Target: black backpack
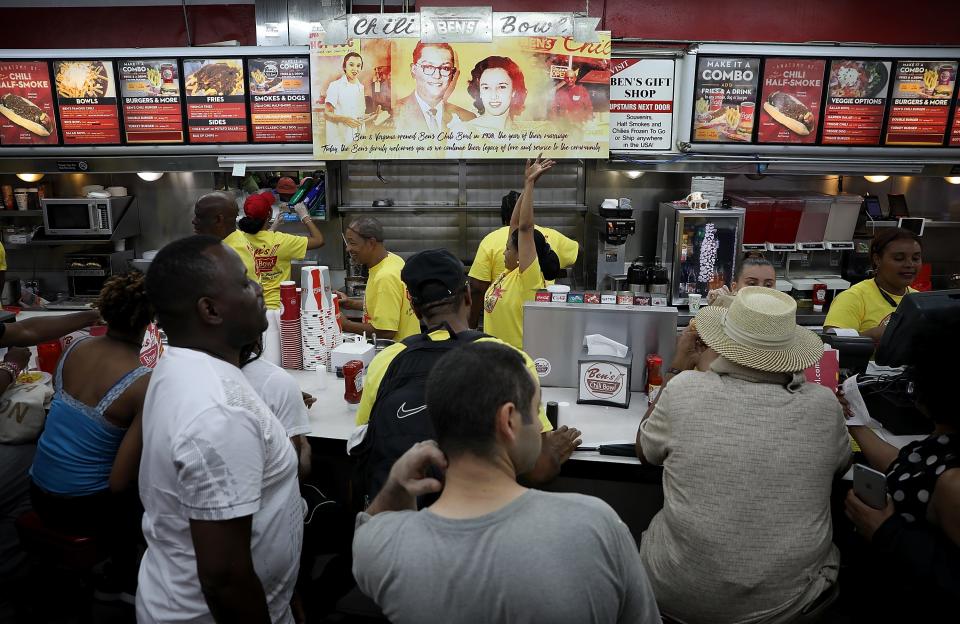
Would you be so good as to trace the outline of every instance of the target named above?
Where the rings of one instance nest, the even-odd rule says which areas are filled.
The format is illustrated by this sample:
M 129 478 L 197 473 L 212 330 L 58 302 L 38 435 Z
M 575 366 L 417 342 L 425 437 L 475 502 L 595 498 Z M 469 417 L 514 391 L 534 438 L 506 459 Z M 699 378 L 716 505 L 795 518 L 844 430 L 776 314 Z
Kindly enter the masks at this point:
M 425 404 L 425 387 L 427 378 L 435 363 L 448 351 L 470 343 L 487 335 L 479 331 L 469 330 L 457 334 L 444 324 L 451 337 L 446 340 L 432 341 L 428 334 L 438 328 L 428 329 L 426 333 L 408 337 L 403 342 L 406 348 L 391 362 L 380 384 L 363 441 L 350 452 L 356 459 L 355 485 L 359 487 L 365 498 L 364 508 L 370 503 L 385 483 L 394 462 L 414 444 L 435 437 L 433 425 Z

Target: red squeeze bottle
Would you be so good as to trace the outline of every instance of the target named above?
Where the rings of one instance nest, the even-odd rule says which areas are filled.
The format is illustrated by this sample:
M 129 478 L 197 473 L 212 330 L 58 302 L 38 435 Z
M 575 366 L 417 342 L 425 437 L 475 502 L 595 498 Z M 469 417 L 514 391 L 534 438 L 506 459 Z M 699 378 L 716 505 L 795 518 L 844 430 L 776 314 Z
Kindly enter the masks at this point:
M 663 380 L 661 372 L 662 361 L 662 357 L 656 354 L 647 355 L 647 386 L 648 404 L 652 404 L 660 390 L 663 384 Z
M 344 378 L 345 390 L 344 399 L 347 403 L 356 404 L 360 402 L 362 395 L 362 380 L 363 362 L 359 360 L 350 360 L 342 367 Z

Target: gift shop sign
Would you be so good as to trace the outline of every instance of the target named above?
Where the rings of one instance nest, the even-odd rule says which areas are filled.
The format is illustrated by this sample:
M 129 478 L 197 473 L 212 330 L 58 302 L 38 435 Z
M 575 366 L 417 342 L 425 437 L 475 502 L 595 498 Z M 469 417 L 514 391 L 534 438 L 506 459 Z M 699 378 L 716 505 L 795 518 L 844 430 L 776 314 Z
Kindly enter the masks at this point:
M 610 150 L 670 151 L 672 145 L 673 107 L 675 61 L 670 59 L 646 59 L 629 58 L 625 59 L 612 59 L 610 85 Z

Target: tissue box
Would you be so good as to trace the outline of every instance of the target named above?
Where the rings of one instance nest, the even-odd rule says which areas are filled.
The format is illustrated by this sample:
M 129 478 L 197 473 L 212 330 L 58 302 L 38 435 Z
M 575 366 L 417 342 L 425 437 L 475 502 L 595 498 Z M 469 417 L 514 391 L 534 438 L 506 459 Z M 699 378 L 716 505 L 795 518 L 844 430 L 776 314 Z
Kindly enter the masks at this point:
M 345 342 L 331 351 L 331 362 L 334 369 L 338 368 L 342 368 L 345 363 L 352 360 L 362 360 L 365 370 L 374 357 L 375 353 L 374 346 L 365 342 Z
M 585 345 L 578 360 L 579 370 L 579 385 L 578 404 L 595 404 L 625 408 L 629 407 L 631 395 L 631 380 L 632 354 L 630 348 L 623 358 L 612 355 L 589 355 Z

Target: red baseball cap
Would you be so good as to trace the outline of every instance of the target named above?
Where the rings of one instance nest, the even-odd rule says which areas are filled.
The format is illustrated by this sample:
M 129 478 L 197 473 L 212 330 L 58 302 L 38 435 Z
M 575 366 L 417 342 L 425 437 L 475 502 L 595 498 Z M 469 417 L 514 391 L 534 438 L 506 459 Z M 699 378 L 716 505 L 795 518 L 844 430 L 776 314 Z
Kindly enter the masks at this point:
M 287 194 L 291 195 L 295 193 L 297 189 L 297 184 L 291 177 L 281 177 L 277 183 L 276 190 L 277 194 Z
M 244 206 L 244 214 L 248 217 L 258 220 L 264 221 L 270 218 L 274 201 L 273 193 L 267 192 L 250 195 L 245 201 Z

